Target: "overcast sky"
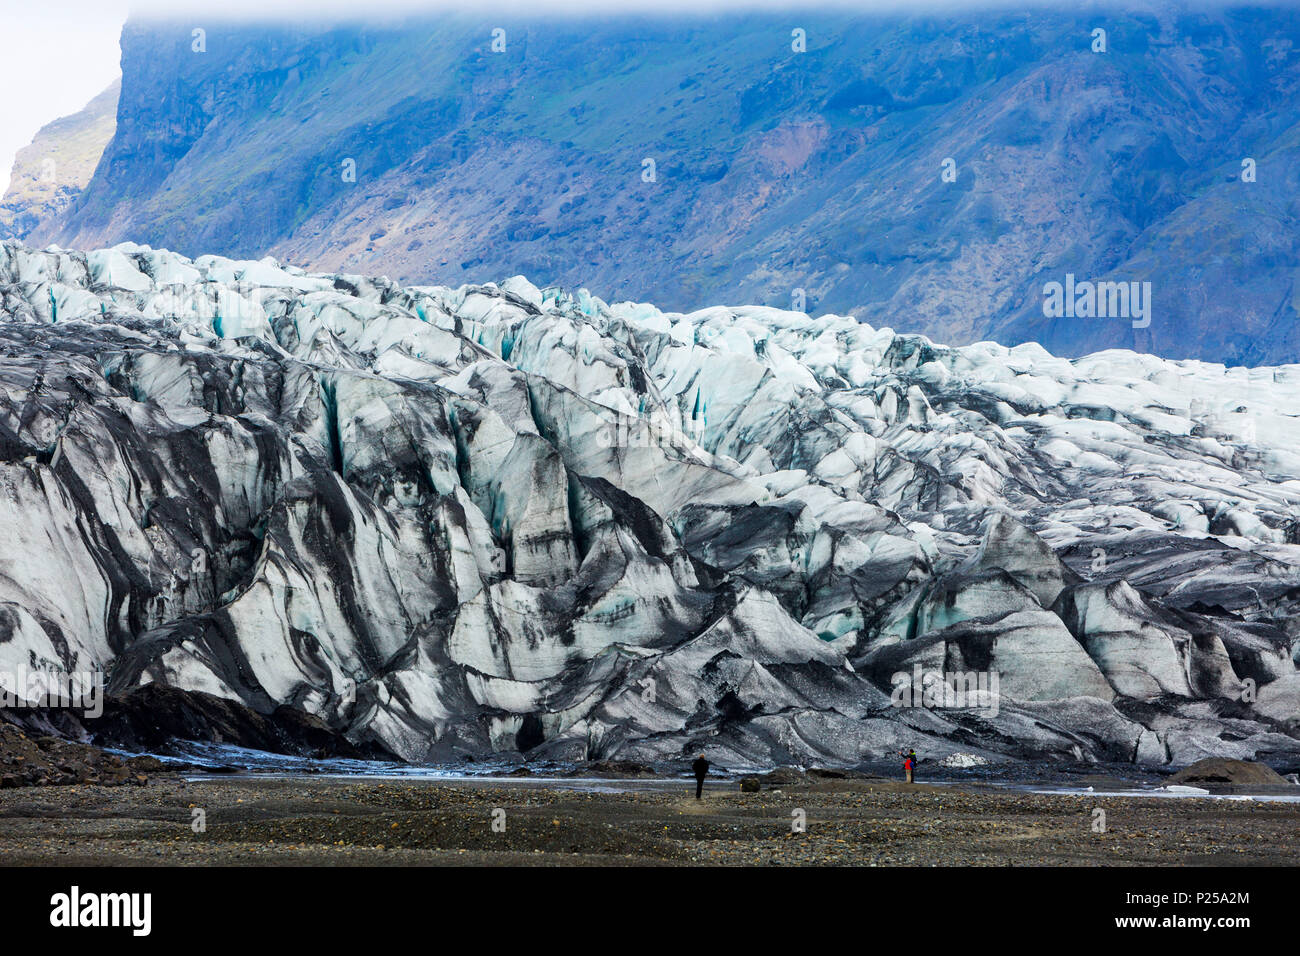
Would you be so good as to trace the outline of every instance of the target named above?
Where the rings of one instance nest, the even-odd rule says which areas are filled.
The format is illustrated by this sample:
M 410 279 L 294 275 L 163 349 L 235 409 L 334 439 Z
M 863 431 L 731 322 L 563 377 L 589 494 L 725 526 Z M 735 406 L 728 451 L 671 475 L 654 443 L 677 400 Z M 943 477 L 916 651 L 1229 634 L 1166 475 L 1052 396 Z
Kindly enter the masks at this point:
M 0 0 L 0 135 L 0 186 L 7 188 L 15 152 L 30 142 L 38 129 L 50 121 L 77 111 L 119 76 L 119 35 L 126 16 L 191 16 L 214 19 L 271 17 L 293 19 L 311 17 L 354 18 L 452 8 L 485 11 L 496 9 L 535 12 L 548 9 L 570 13 L 621 12 L 636 9 L 652 13 L 708 12 L 721 8 L 783 8 L 835 6 L 835 1 L 805 2 L 798 0 L 517 0 L 55 0 L 43 3 L 32 0 Z M 918 0 L 841 0 L 859 9 L 895 5 L 916 8 Z M 944 0 L 919 0 L 921 6 L 936 6 Z
M 625 12 L 635 9 L 649 13 L 707 13 L 727 8 L 778 9 L 846 7 L 859 10 L 898 10 L 908 12 L 927 9 L 1029 5 L 1008 0 L 339 0 L 58 0 L 42 3 L 31 0 L 0 0 L 0 137 L 0 183 L 7 187 L 15 151 L 29 143 L 39 128 L 54 119 L 77 111 L 119 75 L 119 35 L 128 12 L 140 16 L 192 16 L 210 19 L 270 17 L 292 19 L 311 17 L 352 18 L 450 8 L 487 12 L 494 9 L 534 12 L 548 10 L 579 14 Z M 1038 0 L 1045 5 L 1066 5 L 1072 0 Z
M 25 0 L 0 0 L 0 140 L 0 184 L 7 188 L 15 151 L 28 144 L 38 129 L 55 118 L 77 112 L 120 74 L 118 37 L 127 12 L 127 0 L 98 0 L 94 3 L 64 0 L 46 5 Z

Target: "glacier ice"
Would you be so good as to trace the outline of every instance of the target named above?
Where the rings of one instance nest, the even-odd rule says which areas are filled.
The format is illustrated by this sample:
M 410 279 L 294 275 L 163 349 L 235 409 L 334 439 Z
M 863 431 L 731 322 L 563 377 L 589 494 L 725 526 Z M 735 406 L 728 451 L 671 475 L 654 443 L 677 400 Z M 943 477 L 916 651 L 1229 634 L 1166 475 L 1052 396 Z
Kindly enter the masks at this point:
M 1212 754 L 1293 760 L 1300 754 L 1300 366 L 1242 370 L 1111 350 L 1069 362 L 1034 345 L 949 347 L 842 318 L 751 306 L 666 314 L 645 303 L 605 303 L 585 290 L 539 289 L 523 277 L 462 288 L 402 287 L 384 278 L 308 274 L 275 261 L 195 260 L 133 244 L 86 253 L 0 246 L 0 670 L 103 671 L 115 692 L 152 681 L 235 699 L 265 714 L 286 703 L 415 762 L 517 750 L 548 757 L 666 760 L 707 748 L 722 763 L 856 763 L 910 746 L 963 763 L 1031 756 L 1166 763 Z M 893 707 L 890 675 L 914 669 L 998 672 L 1002 698 L 995 710 Z

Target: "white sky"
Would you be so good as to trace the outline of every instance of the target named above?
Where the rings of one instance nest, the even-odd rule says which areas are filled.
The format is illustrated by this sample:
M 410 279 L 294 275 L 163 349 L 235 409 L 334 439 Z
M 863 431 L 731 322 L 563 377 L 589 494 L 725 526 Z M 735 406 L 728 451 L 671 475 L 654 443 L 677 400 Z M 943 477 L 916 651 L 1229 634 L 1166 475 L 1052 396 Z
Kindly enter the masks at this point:
M 75 0 L 46 5 L 24 0 L 0 0 L 0 149 L 0 183 L 7 190 L 15 152 L 30 142 L 39 128 L 52 120 L 78 111 L 120 74 L 119 34 L 127 12 L 126 0 L 101 0 L 85 4 Z

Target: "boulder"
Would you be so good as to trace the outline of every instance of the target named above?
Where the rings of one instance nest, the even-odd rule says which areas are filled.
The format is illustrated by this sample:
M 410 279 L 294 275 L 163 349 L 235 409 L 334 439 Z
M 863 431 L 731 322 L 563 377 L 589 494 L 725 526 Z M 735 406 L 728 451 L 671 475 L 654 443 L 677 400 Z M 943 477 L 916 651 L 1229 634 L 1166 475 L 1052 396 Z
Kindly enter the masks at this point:
M 1220 784 L 1277 786 L 1286 784 L 1287 780 L 1266 764 L 1251 761 L 1216 758 L 1206 758 L 1176 772 L 1168 778 L 1168 784 L 1175 785 Z
M 799 785 L 805 783 L 807 779 L 805 772 L 801 768 L 791 767 L 780 767 L 760 777 L 761 781 L 768 788 L 792 785 Z

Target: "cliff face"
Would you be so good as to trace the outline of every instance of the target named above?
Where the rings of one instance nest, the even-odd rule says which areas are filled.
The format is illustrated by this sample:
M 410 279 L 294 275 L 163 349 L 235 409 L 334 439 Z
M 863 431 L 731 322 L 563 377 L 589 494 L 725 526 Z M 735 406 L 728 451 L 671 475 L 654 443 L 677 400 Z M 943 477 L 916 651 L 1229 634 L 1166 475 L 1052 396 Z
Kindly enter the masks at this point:
M 499 285 L 409 288 L 383 279 L 128 247 L 90 252 L 40 252 L 5 242 L 0 262 L 0 690 L 103 676 L 114 693 L 150 683 L 239 702 L 266 716 L 287 705 L 333 731 L 414 760 L 522 752 L 552 758 L 676 759 L 708 745 L 725 765 L 857 763 L 913 744 L 930 755 L 1188 763 L 1208 754 L 1293 765 L 1300 756 L 1300 458 L 1295 443 L 1300 367 L 1237 369 L 1116 352 L 1066 362 L 1033 345 L 950 348 L 855 321 L 753 307 L 675 314 L 507 280 Z
M 38 131 L 31 144 L 19 151 L 16 156 L 8 188 L 0 202 L 0 239 L 22 239 L 44 222 L 53 219 L 67 209 L 89 181 L 115 129 L 120 83 L 118 79 L 77 113 L 51 122 Z
M 723 301 L 791 306 L 799 289 L 810 312 L 836 311 L 949 342 L 1035 340 L 1067 356 L 1112 347 L 1249 365 L 1300 360 L 1295 278 L 1300 267 L 1300 14 L 1287 10 L 1179 11 L 1159 3 L 1140 13 L 984 13 L 966 18 L 876 18 L 818 15 L 540 22 L 450 16 L 387 27 L 208 27 L 204 52 L 194 52 L 193 23 L 130 23 L 122 36 L 124 83 L 117 133 L 87 191 L 64 217 L 37 229 L 31 240 L 84 247 L 131 239 L 194 253 L 281 254 L 304 266 L 381 273 L 403 281 L 465 282 L 523 271 L 543 282 L 588 285 L 607 299 L 636 298 L 678 308 Z M 1151 282 L 1146 318 L 1043 317 L 1044 283 L 1078 281 Z M 1105 52 L 1092 52 L 1097 28 L 1105 29 Z M 497 27 L 504 30 L 504 52 L 491 50 Z

